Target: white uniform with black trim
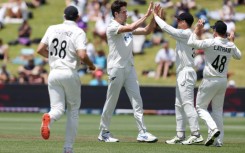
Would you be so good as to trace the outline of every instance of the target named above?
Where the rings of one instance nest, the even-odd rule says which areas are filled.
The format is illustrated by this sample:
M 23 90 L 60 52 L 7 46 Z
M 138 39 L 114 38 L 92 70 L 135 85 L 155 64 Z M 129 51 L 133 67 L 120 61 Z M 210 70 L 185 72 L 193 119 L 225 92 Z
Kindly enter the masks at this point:
M 228 65 L 232 56 L 235 59 L 241 59 L 241 53 L 240 51 L 233 42 L 230 42 L 226 39 L 220 37 L 216 37 L 213 39 L 197 40 L 197 36 L 194 32 L 189 39 L 188 44 L 194 47 L 200 48 L 204 49 L 205 59 L 205 67 L 203 73 L 204 78 L 203 78 L 202 82 L 199 87 L 196 100 L 197 104 L 197 111 L 199 116 L 206 121 L 206 123 L 210 131 L 218 127 L 221 133 L 219 137 L 218 137 L 216 142 L 223 143 L 224 132 L 223 125 L 223 106 L 227 83 L 227 79 Z M 212 111 L 212 118 L 207 109 L 208 106 L 211 101 Z
M 176 71 L 177 75 L 176 94 L 175 106 L 176 120 L 176 131 L 185 131 L 187 120 L 189 123 L 191 132 L 197 131 L 199 130 L 199 126 L 197 118 L 197 114 L 195 109 L 194 106 L 194 89 L 197 77 L 194 68 L 194 48 L 193 48 L 186 44 L 191 34 L 191 29 L 185 29 L 187 30 L 180 29 L 176 29 L 169 25 L 167 23 L 157 16 L 156 15 L 155 19 L 160 28 L 169 34 L 175 39 L 176 39 Z
M 78 67 L 81 63 L 80 59 L 77 55 L 76 51 L 80 49 L 86 49 L 86 35 L 82 29 L 78 28 L 75 22 L 66 20 L 63 24 L 53 25 L 48 28 L 41 42 L 48 45 L 49 57 L 50 72 L 48 80 L 48 87 L 50 99 L 51 109 L 49 113 L 51 119 L 58 120 L 65 111 L 65 105 L 67 105 L 67 122 L 66 135 L 65 148 L 72 148 L 75 138 L 77 130 L 78 120 L 78 111 L 80 107 L 81 99 L 81 84 L 80 79 L 77 72 Z
M 139 84 L 134 66 L 133 53 L 132 55 L 133 47 L 133 41 L 132 32 L 127 32 L 118 34 L 118 30 L 122 25 L 115 21 L 116 20 L 112 20 L 108 27 L 106 32 L 108 41 L 109 49 L 109 54 L 107 60 L 108 65 L 107 66 L 107 70 L 109 77 L 109 81 L 106 101 L 104 106 L 102 116 L 101 114 L 100 130 L 109 131 L 110 122 L 118 100 L 121 89 L 124 86 L 130 100 L 131 104 L 133 108 L 134 114 L 139 131 L 146 130 L 143 119 L 143 108 L 142 99 L 140 93 Z

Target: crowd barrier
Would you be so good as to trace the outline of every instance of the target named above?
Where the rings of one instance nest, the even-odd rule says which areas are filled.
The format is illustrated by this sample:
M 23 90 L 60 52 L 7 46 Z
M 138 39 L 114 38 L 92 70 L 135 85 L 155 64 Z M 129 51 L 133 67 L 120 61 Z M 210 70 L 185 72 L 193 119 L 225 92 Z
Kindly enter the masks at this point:
M 47 85 L 0 85 L 0 112 L 26 112 L 35 112 L 47 109 L 49 108 L 49 97 Z M 175 88 L 171 87 L 141 86 L 140 88 L 143 101 L 144 108 L 146 113 L 153 114 L 174 114 Z M 81 96 L 82 101 L 81 106 L 81 110 L 84 112 L 90 113 L 94 111 L 98 113 L 101 113 L 106 97 L 107 87 L 103 86 L 88 86 L 84 85 L 80 88 L 82 89 Z M 245 112 L 245 88 L 228 88 L 226 92 L 225 100 L 224 105 L 224 112 L 228 112 L 232 114 L 243 113 Z M 117 106 L 117 112 L 120 113 L 129 111 L 130 113 L 131 105 L 128 97 L 123 87 L 120 95 Z M 195 89 L 195 94 L 196 96 L 197 89 Z

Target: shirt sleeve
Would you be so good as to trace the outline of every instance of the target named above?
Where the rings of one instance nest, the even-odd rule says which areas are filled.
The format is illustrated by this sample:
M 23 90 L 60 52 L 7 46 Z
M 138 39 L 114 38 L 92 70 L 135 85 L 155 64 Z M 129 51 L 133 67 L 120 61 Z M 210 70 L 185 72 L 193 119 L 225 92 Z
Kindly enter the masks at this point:
M 197 35 L 194 33 L 192 33 L 189 39 L 187 44 L 195 48 L 203 49 L 206 48 L 210 47 L 213 43 L 213 40 L 211 39 L 199 40 L 197 39 Z
M 117 35 L 118 33 L 118 31 L 121 26 L 122 25 L 117 24 L 113 24 L 109 26 L 108 27 L 108 31 L 109 35 Z
M 241 52 L 236 46 L 234 50 L 233 49 L 233 53 L 232 57 L 235 59 L 240 60 L 242 56 Z
M 45 33 L 45 34 L 42 39 L 41 42 L 42 43 L 46 44 L 47 46 L 49 42 L 49 34 L 51 30 L 51 27 L 49 27 Z
M 188 39 L 190 35 L 190 32 L 182 29 L 177 29 L 169 25 L 163 20 L 160 17 L 156 16 L 155 15 L 155 20 L 157 24 L 158 24 L 160 28 L 172 36 L 176 39 L 180 40 L 183 39 Z
M 82 32 L 79 34 L 78 35 L 75 40 L 75 49 L 77 50 L 82 49 L 86 49 L 86 42 L 87 44 L 86 34 L 83 32 Z

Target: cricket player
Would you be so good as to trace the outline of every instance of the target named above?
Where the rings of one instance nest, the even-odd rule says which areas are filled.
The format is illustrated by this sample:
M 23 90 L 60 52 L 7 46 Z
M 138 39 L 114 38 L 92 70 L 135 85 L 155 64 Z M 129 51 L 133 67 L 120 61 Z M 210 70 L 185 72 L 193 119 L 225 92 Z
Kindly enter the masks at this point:
M 176 119 L 176 128 L 177 134 L 173 139 L 165 141 L 168 144 L 189 144 L 198 143 L 203 141 L 203 139 L 199 132 L 198 116 L 194 106 L 194 89 L 197 77 L 194 68 L 194 49 L 186 44 L 191 34 L 191 27 L 194 20 L 193 16 L 188 13 L 183 13 L 176 17 L 178 21 L 178 30 L 169 25 L 157 15 L 159 11 L 163 11 L 162 10 L 159 5 L 154 8 L 154 16 L 155 20 L 159 27 L 173 37 L 177 41 L 176 46 L 176 72 L 177 76 L 176 91 L 175 107 Z M 190 126 L 191 136 L 185 141 L 185 131 L 187 120 Z
M 234 43 L 234 33 L 227 37 L 226 30 L 227 32 L 227 25 L 222 21 L 217 21 L 212 28 L 214 29 L 213 33 L 214 39 L 197 40 L 197 34 L 203 29 L 204 21 L 200 19 L 198 22 L 194 32 L 190 37 L 188 44 L 194 47 L 200 48 L 204 49 L 205 59 L 205 67 L 203 73 L 204 77 L 198 91 L 196 101 L 196 106 L 198 114 L 205 121 L 207 125 L 209 130 L 209 134 L 204 146 L 209 146 L 213 144 L 218 147 L 221 147 L 223 144 L 224 131 L 223 124 L 223 109 L 225 93 L 226 92 L 227 80 L 228 65 L 232 56 L 235 59 L 241 59 L 241 53 Z M 207 109 L 211 101 L 212 109 L 212 117 L 209 113 Z M 214 142 L 216 137 L 218 137 L 215 143 Z
M 100 126 L 100 133 L 98 137 L 98 141 L 111 142 L 116 142 L 120 141 L 112 136 L 109 129 L 111 118 L 115 109 L 121 89 L 124 86 L 127 93 L 129 97 L 134 113 L 139 132 L 137 139 L 137 141 L 146 142 L 156 142 L 157 138 L 148 132 L 147 133 L 143 118 L 143 106 L 139 88 L 139 83 L 137 79 L 136 72 L 134 67 L 133 52 L 133 34 L 138 35 L 144 35 L 148 34 L 152 31 L 155 24 L 154 19 L 151 20 L 150 24 L 143 28 L 138 28 L 151 14 L 151 10 L 153 5 L 152 1 L 150 4 L 146 14 L 141 18 L 131 24 L 126 24 L 127 16 L 127 2 L 121 0 L 117 0 L 112 3 L 111 8 L 112 16 L 114 17 L 108 27 L 106 32 L 109 48 L 107 71 L 109 76 L 109 81 L 106 100 L 101 117 Z
M 62 24 L 54 25 L 50 26 L 47 30 L 38 47 L 37 53 L 49 59 L 50 71 L 48 82 L 48 88 L 50 100 L 51 109 L 49 113 L 45 113 L 42 118 L 41 134 L 44 139 L 49 139 L 50 133 L 50 127 L 53 122 L 59 120 L 65 111 L 65 105 L 67 105 L 67 120 L 65 141 L 64 148 L 64 153 L 73 153 L 72 149 L 74 141 L 76 136 L 78 123 L 80 103 L 81 103 L 81 84 L 79 76 L 77 72 L 78 68 L 81 63 L 81 61 L 88 65 L 90 70 L 94 70 L 96 69 L 93 63 L 89 59 L 86 53 L 86 35 L 84 31 L 77 26 L 76 21 L 79 18 L 78 11 L 75 6 L 68 6 L 64 11 L 64 16 L 65 20 Z

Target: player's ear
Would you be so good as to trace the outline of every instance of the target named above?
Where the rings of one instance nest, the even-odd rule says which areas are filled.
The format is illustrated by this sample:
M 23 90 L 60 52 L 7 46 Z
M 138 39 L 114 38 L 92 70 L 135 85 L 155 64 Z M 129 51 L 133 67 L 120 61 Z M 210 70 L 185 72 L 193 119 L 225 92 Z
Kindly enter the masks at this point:
M 79 18 L 80 20 L 80 15 L 79 17 L 78 15 L 75 21 L 76 22 L 78 22 Z
M 115 18 L 119 15 L 119 12 L 115 12 L 115 14 L 114 12 Z

